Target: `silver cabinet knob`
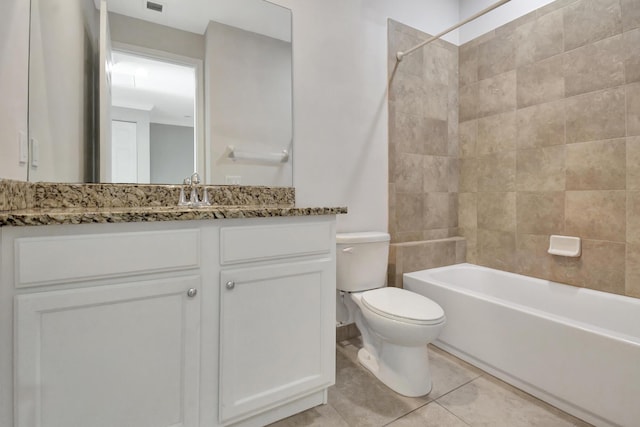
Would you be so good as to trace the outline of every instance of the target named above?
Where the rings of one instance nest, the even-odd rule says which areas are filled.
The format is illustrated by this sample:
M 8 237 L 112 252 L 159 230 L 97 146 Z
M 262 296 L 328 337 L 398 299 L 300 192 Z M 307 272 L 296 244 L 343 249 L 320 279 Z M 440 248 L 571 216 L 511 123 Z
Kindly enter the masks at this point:
M 187 293 L 188 297 L 194 297 L 196 296 L 198 291 L 197 290 L 196 288 L 190 288 Z
M 235 288 L 235 282 L 233 281 L 228 281 L 225 286 L 226 286 L 226 288 L 230 290 Z

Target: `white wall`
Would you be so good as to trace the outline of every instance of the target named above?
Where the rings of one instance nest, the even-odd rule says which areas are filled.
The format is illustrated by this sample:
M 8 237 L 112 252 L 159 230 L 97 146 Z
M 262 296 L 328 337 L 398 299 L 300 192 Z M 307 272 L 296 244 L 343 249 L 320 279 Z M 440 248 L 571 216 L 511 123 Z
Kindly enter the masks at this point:
M 29 2 L 24 0 L 0 0 L 0 7 L 0 171 L 0 178 L 23 180 L 27 180 L 27 165 L 19 165 L 18 144 L 18 132 L 27 133 L 28 61 L 29 26 Z
M 181 184 L 185 178 L 191 176 L 194 172 L 194 127 L 180 126 L 156 123 L 151 123 L 150 128 L 151 143 L 150 147 L 151 155 L 151 183 L 158 184 Z
M 207 116 L 210 135 L 210 151 L 207 164 L 211 165 L 210 178 L 206 181 L 213 184 L 226 184 L 226 176 L 239 176 L 241 185 L 291 186 L 292 172 L 291 162 L 277 163 L 234 161 L 228 158 L 228 146 L 232 145 L 239 150 L 258 153 L 280 153 L 283 149 L 290 150 L 292 137 L 291 64 L 292 56 L 290 43 L 216 22 L 210 21 L 206 33 L 206 47 L 205 76 L 207 91 Z
M 386 88 L 387 82 L 387 17 L 430 33 L 436 33 L 458 22 L 458 2 L 449 0 L 332 0 L 312 1 L 276 0 L 278 4 L 293 10 L 294 113 L 294 183 L 298 205 L 324 206 L 347 205 L 350 214 L 338 216 L 338 231 L 388 230 L 388 117 Z M 454 33 L 447 40 L 455 42 L 457 37 Z
M 556 0 L 512 0 L 487 14 L 463 26 L 459 31 L 459 44 L 463 44 L 498 27 Z M 498 0 L 460 0 L 460 21 L 495 3 Z

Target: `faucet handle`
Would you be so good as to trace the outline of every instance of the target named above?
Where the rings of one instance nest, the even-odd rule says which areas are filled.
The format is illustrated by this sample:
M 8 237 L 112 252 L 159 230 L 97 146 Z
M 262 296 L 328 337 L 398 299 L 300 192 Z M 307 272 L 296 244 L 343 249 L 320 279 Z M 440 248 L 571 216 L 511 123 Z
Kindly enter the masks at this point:
M 203 186 L 203 197 L 200 203 L 202 207 L 203 206 L 211 206 L 211 204 L 206 186 Z
M 196 172 L 194 172 L 191 176 L 190 180 L 193 185 L 197 185 L 201 183 L 199 174 Z
M 184 190 L 184 188 L 181 188 L 179 197 L 178 206 L 189 206 L 189 202 L 187 201 L 186 196 Z
M 184 187 L 186 186 L 190 187 L 191 185 L 191 179 L 188 177 L 183 180 L 183 185 L 180 190 L 179 200 L 178 202 L 178 206 L 189 206 L 191 205 L 190 201 L 188 201 L 186 196 Z
M 190 186 L 191 183 L 190 178 L 186 177 L 183 181 L 183 185 L 180 189 L 180 193 L 179 197 L 178 206 L 189 206 L 190 203 L 187 200 L 184 189 L 184 186 Z

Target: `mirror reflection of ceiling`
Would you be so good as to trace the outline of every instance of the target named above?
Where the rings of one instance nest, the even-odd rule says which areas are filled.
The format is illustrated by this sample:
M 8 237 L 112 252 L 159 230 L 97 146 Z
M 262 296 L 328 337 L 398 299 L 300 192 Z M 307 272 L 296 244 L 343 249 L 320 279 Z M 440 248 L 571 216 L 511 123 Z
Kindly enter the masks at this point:
M 171 27 L 198 34 L 204 34 L 209 21 L 215 21 L 249 31 L 285 41 L 291 42 L 290 12 L 287 8 L 276 7 L 264 0 L 119 0 L 107 0 L 108 11 Z M 162 13 L 147 8 L 147 3 L 162 4 Z
M 180 126 L 193 126 L 194 118 L 195 92 L 195 72 L 194 68 L 146 58 L 121 52 L 113 51 L 112 83 L 112 106 L 150 111 L 150 122 Z

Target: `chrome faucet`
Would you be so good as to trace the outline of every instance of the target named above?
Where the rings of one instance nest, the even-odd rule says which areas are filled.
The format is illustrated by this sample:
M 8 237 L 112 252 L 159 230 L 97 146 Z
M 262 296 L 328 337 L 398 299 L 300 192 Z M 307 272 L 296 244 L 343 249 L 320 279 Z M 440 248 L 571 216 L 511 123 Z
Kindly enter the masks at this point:
M 198 193 L 198 186 L 200 183 L 200 178 L 198 173 L 197 172 L 192 174 L 190 178 L 191 186 L 190 202 L 191 206 L 195 207 L 200 206 L 200 203 Z
M 211 205 L 206 187 L 202 185 L 203 198 L 200 201 L 198 191 L 198 187 L 201 183 L 200 177 L 198 173 L 194 173 L 189 177 L 185 178 L 183 182 L 183 187 L 181 188 L 178 206 L 202 207 Z M 189 196 L 189 200 L 186 198 L 185 187 L 190 189 Z

